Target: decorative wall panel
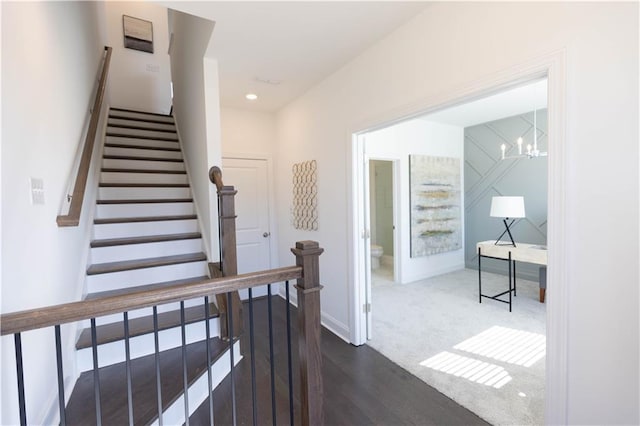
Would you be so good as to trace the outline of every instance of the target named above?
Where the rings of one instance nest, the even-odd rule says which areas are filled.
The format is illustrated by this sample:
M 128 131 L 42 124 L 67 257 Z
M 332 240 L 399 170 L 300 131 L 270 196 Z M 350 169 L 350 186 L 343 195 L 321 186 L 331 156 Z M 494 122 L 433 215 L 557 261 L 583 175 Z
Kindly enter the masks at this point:
M 411 257 L 418 257 L 461 249 L 462 245 L 460 159 L 419 155 L 410 155 L 410 185 L 411 207 Z
M 316 231 L 318 227 L 317 198 L 317 164 L 315 160 L 294 164 L 292 168 L 293 180 L 293 195 L 292 218 L 295 229 Z

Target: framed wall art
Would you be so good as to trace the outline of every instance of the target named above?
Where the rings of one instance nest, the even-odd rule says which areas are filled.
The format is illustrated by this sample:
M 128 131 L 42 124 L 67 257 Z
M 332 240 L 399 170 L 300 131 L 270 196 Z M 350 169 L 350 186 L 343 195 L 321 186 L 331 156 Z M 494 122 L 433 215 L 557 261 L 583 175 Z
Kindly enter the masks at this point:
M 123 23 L 124 47 L 150 53 L 154 53 L 153 38 L 153 22 L 125 15 L 123 15 Z
M 454 158 L 417 155 L 410 155 L 410 211 L 411 217 L 410 228 L 411 257 L 426 256 L 461 249 L 462 245 L 461 202 L 460 159 Z

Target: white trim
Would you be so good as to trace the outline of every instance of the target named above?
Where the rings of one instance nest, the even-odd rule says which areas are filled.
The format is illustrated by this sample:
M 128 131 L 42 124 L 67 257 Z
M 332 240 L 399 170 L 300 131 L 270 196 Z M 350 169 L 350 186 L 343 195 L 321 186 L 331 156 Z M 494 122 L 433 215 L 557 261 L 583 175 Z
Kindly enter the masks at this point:
M 350 336 L 349 330 L 347 325 L 339 321 L 333 317 L 325 313 L 321 311 L 321 325 L 331 331 L 335 335 L 347 343 L 350 343 L 349 335 Z M 290 294 L 290 303 L 297 308 L 298 307 L 297 300 L 297 294 L 292 284 L 291 283 Z M 279 289 L 279 290 L 276 294 L 286 301 L 286 295 L 283 284 Z
M 549 228 L 548 233 L 549 258 L 548 279 L 546 379 L 545 400 L 545 420 L 547 424 L 566 424 L 568 420 L 567 370 L 568 364 L 567 350 L 568 334 L 568 301 L 567 276 L 570 269 L 565 254 L 569 247 L 566 231 L 569 217 L 566 202 L 566 179 L 570 166 L 567 156 L 566 119 L 566 51 L 562 49 L 514 66 L 468 84 L 368 118 L 349 127 L 347 137 L 353 141 L 346 154 L 351 161 L 350 173 L 351 183 L 348 196 L 348 211 L 352 216 L 348 241 L 350 257 L 348 268 L 350 307 L 350 335 L 352 343 L 358 345 L 364 343 L 360 336 L 362 316 L 357 309 L 360 290 L 360 250 L 358 240 L 361 190 L 360 163 L 364 157 L 359 142 L 363 133 L 390 125 L 413 117 L 484 97 L 498 90 L 504 90 L 538 78 L 547 77 L 549 82 L 548 107 L 549 172 L 548 189 Z
M 199 207 L 197 197 L 194 196 L 190 169 L 187 157 L 184 152 L 183 139 L 180 134 L 178 122 L 178 117 L 174 110 L 173 112 L 174 126 L 178 137 L 180 150 L 185 167 L 189 184 L 189 188 L 193 202 L 197 218 L 198 227 L 200 231 L 204 230 L 203 219 L 204 215 Z M 206 235 L 202 234 L 202 239 L 204 247 L 203 248 L 209 262 L 214 262 L 214 254 L 212 251 L 212 244 L 211 235 Z M 217 231 L 218 228 L 217 219 L 211 222 L 211 231 Z M 217 218 L 217 211 L 209 213 Z

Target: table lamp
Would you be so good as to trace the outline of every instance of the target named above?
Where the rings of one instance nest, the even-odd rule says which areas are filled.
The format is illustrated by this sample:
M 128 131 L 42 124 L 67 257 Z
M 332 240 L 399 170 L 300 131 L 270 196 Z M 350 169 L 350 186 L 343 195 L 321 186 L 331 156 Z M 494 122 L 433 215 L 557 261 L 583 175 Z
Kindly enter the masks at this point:
M 521 218 L 525 217 L 524 200 L 522 196 L 494 196 L 492 199 L 490 214 L 491 217 L 498 217 L 502 218 L 506 229 L 498 238 L 495 243 L 495 245 L 509 245 L 516 246 L 509 227 L 515 222 L 515 218 Z M 511 242 L 500 243 L 501 238 L 507 233 Z M 512 221 L 509 223 L 509 218 Z

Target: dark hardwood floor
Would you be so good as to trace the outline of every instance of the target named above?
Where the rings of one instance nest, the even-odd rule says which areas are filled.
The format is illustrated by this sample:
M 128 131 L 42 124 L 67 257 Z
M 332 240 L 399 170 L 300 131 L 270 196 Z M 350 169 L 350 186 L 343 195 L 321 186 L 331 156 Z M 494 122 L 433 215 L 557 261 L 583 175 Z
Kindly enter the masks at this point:
M 368 346 L 356 347 L 345 342 L 324 328 L 322 338 L 325 424 L 329 426 L 342 425 L 487 425 L 485 421 L 401 368 Z M 256 382 L 257 386 L 257 418 L 260 425 L 272 423 L 270 384 L 267 302 L 265 297 L 254 302 Z M 275 362 L 276 424 L 289 424 L 288 386 L 286 332 L 286 303 L 280 297 L 273 297 L 274 353 Z M 243 310 L 245 317 L 245 332 L 241 340 L 244 357 L 235 370 L 237 425 L 252 425 L 251 370 L 249 340 L 249 308 L 246 302 Z M 230 389 L 231 380 L 229 376 L 214 391 L 214 420 L 217 425 L 232 424 Z M 299 387 L 297 345 L 297 310 L 291 307 L 295 424 L 300 424 L 298 399 Z M 190 425 L 209 425 L 209 404 L 206 400 L 190 418 Z

